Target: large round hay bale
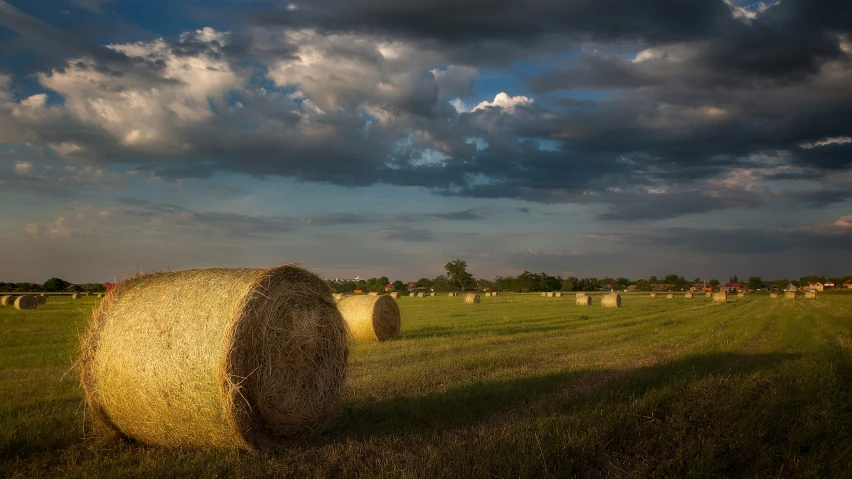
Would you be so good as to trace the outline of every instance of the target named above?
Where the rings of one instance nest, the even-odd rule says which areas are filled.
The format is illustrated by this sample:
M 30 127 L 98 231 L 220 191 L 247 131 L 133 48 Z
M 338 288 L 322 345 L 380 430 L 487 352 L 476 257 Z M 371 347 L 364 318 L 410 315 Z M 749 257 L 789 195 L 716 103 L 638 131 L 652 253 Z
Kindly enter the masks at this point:
M 709 292 L 706 292 L 705 295 L 705 297 L 712 297 L 713 293 Z
M 563 293 L 561 292 L 555 292 L 553 293 L 554 297 L 561 298 L 563 295 Z
M 589 306 L 592 304 L 592 300 L 591 296 L 584 294 L 577 294 L 575 297 L 575 304 L 578 306 Z
M 657 293 L 650 293 L 650 297 L 652 298 L 656 298 L 657 297 Z
M 71 298 L 76 300 L 77 299 L 81 299 L 82 295 L 79 293 L 73 293 L 71 296 Z
M 395 300 L 388 295 L 374 296 L 349 296 L 337 301 L 337 307 L 347 324 L 351 335 L 356 341 L 383 341 L 398 338 L 400 330 L 400 310 Z
M 690 299 L 694 297 L 693 293 L 692 292 L 688 292 L 684 294 L 684 298 L 688 298 Z
M 298 266 L 287 265 L 269 269 L 204 269 L 137 276 L 116 286 L 94 313 L 81 352 L 81 381 L 92 416 L 111 430 L 144 443 L 164 446 L 266 449 L 282 438 L 320 431 L 335 417 L 344 380 L 347 355 L 347 328 L 325 281 Z
M 807 291 L 805 294 L 805 299 L 816 299 L 817 295 L 817 292 L 815 291 Z
M 541 292 L 540 296 L 541 295 L 543 297 L 547 297 L 547 293 L 545 292 Z
M 672 293 L 668 293 L 666 296 L 667 299 L 672 299 L 674 298 L 674 294 Z
M 467 294 L 465 298 L 465 304 L 477 304 L 481 303 L 480 296 L 476 294 Z
M 21 310 L 33 310 L 37 309 L 38 301 L 36 297 L 32 295 L 22 295 L 15 298 L 14 305 L 15 308 Z
M 398 292 L 393 292 L 389 293 L 389 296 L 394 299 L 398 299 L 400 295 L 400 293 Z
M 784 298 L 786 300 L 796 300 L 797 298 L 797 292 L 795 291 L 785 291 Z
M 376 292 L 368 292 L 368 296 L 376 296 L 379 294 Z
M 617 293 L 608 294 L 603 296 L 601 300 L 601 306 L 604 308 L 618 308 L 622 307 L 622 303 L 620 295 Z
M 727 303 L 727 293 L 725 292 L 716 292 L 718 293 L 714 293 L 712 298 L 714 303 Z
M 4 295 L 0 300 L 0 305 L 7 306 L 13 306 L 15 301 L 16 296 L 14 295 Z
M 771 292 L 770 294 L 770 298 L 773 299 L 777 299 L 779 296 L 777 292 Z
M 556 297 L 555 296 L 554 292 L 547 292 L 547 297 L 554 298 L 552 297 Z
M 47 296 L 45 295 L 37 295 L 35 297 L 39 305 L 46 304 L 47 300 Z

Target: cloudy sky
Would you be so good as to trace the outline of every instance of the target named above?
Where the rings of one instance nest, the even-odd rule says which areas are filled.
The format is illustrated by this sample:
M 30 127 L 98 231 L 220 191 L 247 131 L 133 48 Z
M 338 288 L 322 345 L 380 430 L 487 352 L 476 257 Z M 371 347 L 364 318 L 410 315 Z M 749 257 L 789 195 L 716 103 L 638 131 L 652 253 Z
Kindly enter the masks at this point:
M 732 0 L 461 0 L 389 0 L 284 2 L 269 0 L 0 0 L 0 281 L 43 281 L 54 275 L 73 281 L 106 281 L 138 271 L 217 266 L 266 266 L 295 261 L 328 277 L 388 275 L 394 280 L 436 276 L 449 259 L 464 258 L 477 277 L 516 274 L 526 269 L 564 275 L 643 277 L 676 273 L 691 277 L 838 275 L 852 274 L 852 2 L 837 0 L 736 1 Z

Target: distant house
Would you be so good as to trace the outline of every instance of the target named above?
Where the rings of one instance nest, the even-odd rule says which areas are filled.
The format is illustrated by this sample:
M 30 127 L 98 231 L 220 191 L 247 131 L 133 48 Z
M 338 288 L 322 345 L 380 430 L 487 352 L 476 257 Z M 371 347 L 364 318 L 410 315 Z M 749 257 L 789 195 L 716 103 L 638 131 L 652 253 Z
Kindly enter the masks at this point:
M 811 291 L 823 292 L 825 288 L 824 284 L 820 282 L 817 282 L 810 285 L 809 284 Z
M 786 291 L 790 291 L 794 292 L 797 291 L 797 287 L 791 283 L 790 283 L 785 290 Z
M 720 292 L 734 293 L 739 292 L 743 289 L 742 284 L 738 282 L 729 282 L 720 287 Z
M 394 289 L 391 283 L 389 283 L 385 285 L 384 289 L 386 292 L 390 291 Z
M 636 291 L 637 287 L 637 285 L 633 284 L 635 285 L 629 285 L 627 289 L 627 291 L 631 292 Z
M 848 280 L 843 283 L 843 287 L 847 289 L 852 289 L 852 280 Z
M 831 289 L 835 288 L 835 284 L 832 282 L 826 282 L 824 285 L 825 288 L 827 289 Z
M 672 284 L 651 284 L 651 287 L 652 291 L 666 291 L 674 287 L 674 285 Z

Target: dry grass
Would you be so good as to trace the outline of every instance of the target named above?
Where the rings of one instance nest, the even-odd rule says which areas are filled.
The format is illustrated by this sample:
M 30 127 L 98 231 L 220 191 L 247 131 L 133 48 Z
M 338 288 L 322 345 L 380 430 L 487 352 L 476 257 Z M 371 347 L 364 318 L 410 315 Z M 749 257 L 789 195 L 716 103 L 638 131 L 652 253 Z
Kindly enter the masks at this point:
M 401 318 L 399 308 L 395 300 L 386 294 L 381 296 L 352 296 L 343 298 L 337 301 L 337 306 L 345 321 L 353 338 L 358 341 L 383 341 L 397 338 L 400 332 Z
M 267 270 L 251 269 L 210 269 L 142 275 L 121 283 L 106 297 L 93 315 L 82 348 L 80 360 L 82 384 L 91 413 L 106 429 L 145 443 L 163 446 L 241 448 L 252 451 L 273 445 L 282 438 L 321 431 L 335 415 L 345 374 L 347 353 L 346 328 L 325 281 L 298 266 L 287 265 Z

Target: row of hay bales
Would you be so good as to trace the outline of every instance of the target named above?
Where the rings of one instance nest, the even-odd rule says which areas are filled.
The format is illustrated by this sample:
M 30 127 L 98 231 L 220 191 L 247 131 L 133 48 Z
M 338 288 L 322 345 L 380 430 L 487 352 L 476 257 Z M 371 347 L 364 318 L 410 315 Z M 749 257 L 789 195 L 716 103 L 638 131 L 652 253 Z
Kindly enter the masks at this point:
M 37 295 L 7 295 L 0 297 L 0 305 L 5 306 L 11 306 L 20 310 L 35 310 L 41 304 L 46 304 L 48 296 L 47 294 L 41 294 Z
M 618 308 L 622 307 L 622 301 L 621 296 L 617 293 L 611 293 L 613 294 L 608 294 L 601 297 L 601 306 L 604 308 Z M 580 306 L 592 306 L 592 298 L 589 294 L 582 293 L 576 293 L 575 298 L 575 305 Z

